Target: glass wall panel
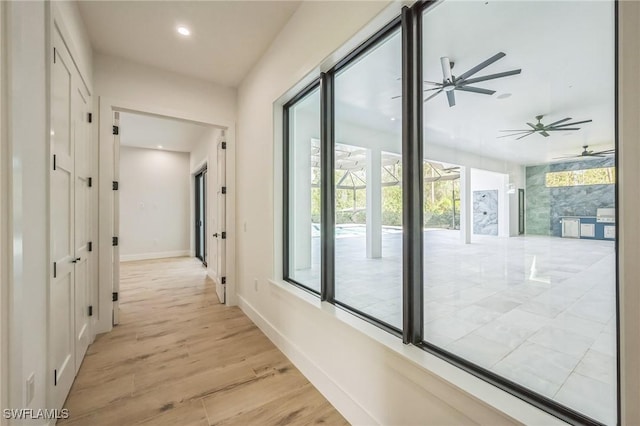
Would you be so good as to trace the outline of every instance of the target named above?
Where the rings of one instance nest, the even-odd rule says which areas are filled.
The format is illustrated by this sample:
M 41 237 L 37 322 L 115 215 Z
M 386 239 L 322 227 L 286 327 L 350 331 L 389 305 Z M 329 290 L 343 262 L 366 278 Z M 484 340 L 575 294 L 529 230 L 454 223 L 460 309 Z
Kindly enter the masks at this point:
M 401 43 L 400 30 L 396 30 L 383 39 L 367 52 L 336 73 L 335 80 L 335 136 L 336 232 L 335 298 L 337 302 L 347 305 L 397 329 L 402 329 L 402 226 L 401 145 Z
M 616 324 L 615 177 L 611 168 L 615 165 L 614 66 L 614 3 L 609 1 L 498 1 L 447 1 L 424 11 L 423 22 L 424 131 L 424 340 L 552 401 L 605 424 L 616 424 Z M 583 176 L 577 184 L 562 184 L 561 179 L 573 179 L 572 170 Z M 518 203 L 523 190 L 525 203 Z
M 316 292 L 320 292 L 320 100 L 320 89 L 316 89 L 287 108 L 289 126 L 288 131 L 288 205 L 288 261 L 288 269 L 285 273 L 286 277 Z

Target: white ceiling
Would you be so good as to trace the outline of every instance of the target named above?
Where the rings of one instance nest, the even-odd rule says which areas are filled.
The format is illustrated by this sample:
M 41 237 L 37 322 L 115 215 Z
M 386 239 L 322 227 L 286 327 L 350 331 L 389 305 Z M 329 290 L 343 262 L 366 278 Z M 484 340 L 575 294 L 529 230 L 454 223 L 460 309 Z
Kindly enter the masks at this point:
M 453 75 L 459 75 L 502 50 L 506 56 L 478 73 L 475 77 L 521 68 L 521 74 L 474 85 L 497 91 L 493 96 L 455 91 L 456 106 L 449 108 L 444 93 L 424 103 L 425 141 L 429 144 L 446 146 L 456 150 L 522 164 L 537 164 L 553 161 L 554 157 L 581 152 L 584 144 L 595 150 L 613 148 L 614 128 L 614 23 L 613 3 L 606 1 L 449 1 L 440 4 L 425 14 L 424 25 L 423 80 L 442 81 L 440 57 L 445 55 L 455 62 Z M 397 135 L 401 133 L 401 99 L 390 99 L 401 93 L 400 38 L 397 34 L 338 77 L 336 83 L 336 118 Z M 546 138 L 536 133 L 518 141 L 513 138 L 498 139 L 501 129 L 526 129 L 526 122 L 535 123 L 535 115 L 544 115 L 542 122 L 546 124 L 568 117 L 576 121 L 592 119 L 592 123 L 580 125 L 581 130 L 572 132 L 557 132 Z M 512 94 L 503 100 L 497 97 L 503 94 Z
M 124 146 L 152 149 L 161 149 L 170 151 L 191 152 L 197 143 L 211 127 L 190 122 L 169 118 L 124 112 L 120 112 L 119 125 L 120 144 Z
M 97 52 L 116 56 L 227 86 L 237 86 L 266 49 L 300 4 L 300 1 L 83 1 L 78 2 L 93 48 Z M 191 30 L 191 37 L 182 37 L 175 31 L 178 25 L 184 25 Z

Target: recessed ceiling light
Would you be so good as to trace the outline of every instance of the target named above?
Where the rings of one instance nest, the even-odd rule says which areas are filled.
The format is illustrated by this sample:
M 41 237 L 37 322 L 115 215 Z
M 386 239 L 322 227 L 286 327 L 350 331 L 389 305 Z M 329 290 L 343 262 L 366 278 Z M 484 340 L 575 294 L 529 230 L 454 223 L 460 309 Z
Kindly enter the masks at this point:
M 391 121 L 395 121 L 397 119 L 395 117 L 391 117 L 390 119 Z
M 162 145 L 158 145 L 157 148 L 159 149 L 163 149 L 163 146 Z
M 189 29 L 188 28 L 183 26 L 179 26 L 178 28 L 177 26 L 177 32 L 182 35 L 185 36 L 189 36 L 191 33 Z
M 505 99 L 510 97 L 513 95 L 510 93 L 505 93 L 498 95 L 497 98 L 500 99 Z

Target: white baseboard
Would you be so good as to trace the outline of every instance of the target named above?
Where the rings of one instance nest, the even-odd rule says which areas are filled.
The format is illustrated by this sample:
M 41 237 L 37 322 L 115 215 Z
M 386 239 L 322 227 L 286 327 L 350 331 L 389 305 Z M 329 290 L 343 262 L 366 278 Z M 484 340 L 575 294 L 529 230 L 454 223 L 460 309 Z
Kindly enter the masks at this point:
M 190 256 L 190 250 L 179 250 L 177 251 L 160 252 L 124 255 L 120 255 L 120 261 L 123 262 L 135 261 L 144 260 L 157 259 L 177 257 Z
M 376 419 L 318 365 L 301 350 L 299 346 L 284 335 L 267 320 L 242 296 L 238 295 L 238 305 L 241 309 L 279 349 L 303 374 L 340 413 L 352 424 L 373 425 L 381 423 Z

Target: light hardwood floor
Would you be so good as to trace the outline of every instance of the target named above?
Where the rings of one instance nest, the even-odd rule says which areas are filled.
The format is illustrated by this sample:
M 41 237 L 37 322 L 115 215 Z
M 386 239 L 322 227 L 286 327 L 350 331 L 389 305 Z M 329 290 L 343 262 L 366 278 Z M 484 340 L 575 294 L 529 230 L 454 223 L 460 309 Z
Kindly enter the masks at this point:
M 69 409 L 70 418 L 57 424 L 90 425 L 127 425 L 138 424 L 161 425 L 257 425 L 348 424 L 345 420 L 287 359 L 237 307 L 229 308 L 219 303 L 212 283 L 197 260 L 190 257 L 125 263 L 121 264 L 121 287 L 120 292 L 121 322 L 112 332 L 99 336 L 89 349 L 65 405 Z

